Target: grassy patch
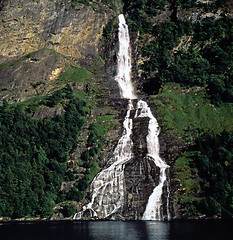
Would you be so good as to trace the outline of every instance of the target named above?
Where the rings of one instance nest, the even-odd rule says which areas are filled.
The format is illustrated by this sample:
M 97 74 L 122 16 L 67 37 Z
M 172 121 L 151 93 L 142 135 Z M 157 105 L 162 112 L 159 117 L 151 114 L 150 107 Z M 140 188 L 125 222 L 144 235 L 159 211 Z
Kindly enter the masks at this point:
M 59 84 L 60 83 L 64 83 L 66 84 L 72 82 L 79 82 L 77 83 L 83 82 L 87 83 L 90 78 L 91 78 L 92 74 L 92 73 L 85 69 L 80 67 L 70 66 L 65 72 L 61 73 L 58 79 Z
M 182 87 L 178 84 L 174 83 L 169 83 L 164 85 L 163 89 L 159 94 L 154 97 L 154 102 L 160 106 L 159 113 L 164 120 L 163 124 L 164 124 L 165 129 L 170 129 L 180 135 L 184 141 L 189 141 L 196 138 L 201 132 L 208 132 L 214 135 L 219 134 L 224 130 L 229 131 L 227 132 L 233 131 L 232 120 L 233 116 L 232 107 L 232 103 L 228 103 L 222 104 L 217 107 L 211 104 L 209 100 L 206 98 L 206 94 L 205 89 L 196 87 L 189 89 Z
M 97 123 L 99 127 L 100 125 L 99 132 L 100 130 L 99 134 L 105 136 L 106 136 L 108 130 L 110 130 L 113 126 L 113 124 L 112 124 L 115 118 L 115 116 L 113 115 L 104 115 L 106 116 L 101 116 L 97 117 Z

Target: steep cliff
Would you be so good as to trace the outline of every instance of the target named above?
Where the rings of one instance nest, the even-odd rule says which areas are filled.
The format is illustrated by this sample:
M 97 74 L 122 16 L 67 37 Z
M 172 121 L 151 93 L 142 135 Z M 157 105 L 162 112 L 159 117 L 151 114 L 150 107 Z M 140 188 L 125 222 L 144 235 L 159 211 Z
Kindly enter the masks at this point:
M 12 1 L 1 1 L 1 6 L 0 17 L 1 21 L 0 32 L 0 50 L 1 62 L 5 64 L 1 66 L 1 100 L 5 99 L 12 102 L 22 101 L 38 94 L 45 94 L 54 87 L 54 82 L 58 77 L 60 73 L 65 71 L 68 64 L 79 65 L 86 59 L 97 59 L 99 56 L 98 49 L 104 26 L 113 18 L 118 15 L 120 4 L 115 0 L 114 11 L 103 1 L 95 1 L 88 4 L 84 4 L 77 1 Z M 36 52 L 42 49 L 50 49 L 50 51 L 46 50 Z M 61 54 L 54 54 L 56 52 Z
M 6 1 L 2 1 L 1 14 L 1 27 L 0 31 L 1 35 L 0 41 L 1 49 L 0 48 L 2 60 L 3 59 L 22 56 L 42 48 L 47 48 L 52 49 L 66 56 L 73 58 L 93 58 L 97 57 L 98 51 L 98 44 L 102 34 L 103 28 L 110 18 L 116 15 L 118 11 L 114 11 L 101 1 L 96 1 L 91 4 L 83 4 L 78 1 L 65 0 L 63 1 L 40 0 L 36 1 L 23 1 L 25 0 L 15 1 L 8 0 Z

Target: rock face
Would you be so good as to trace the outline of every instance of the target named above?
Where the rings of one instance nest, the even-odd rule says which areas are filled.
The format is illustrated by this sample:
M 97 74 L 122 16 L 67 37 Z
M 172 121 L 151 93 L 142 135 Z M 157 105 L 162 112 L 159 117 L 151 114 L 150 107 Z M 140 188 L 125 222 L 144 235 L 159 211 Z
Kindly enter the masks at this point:
M 92 58 L 97 56 L 98 50 L 97 46 L 102 35 L 103 28 L 108 21 L 115 13 L 108 8 L 103 6 L 102 12 L 95 11 L 92 6 L 76 3 L 72 5 L 72 1 L 64 0 L 65 1 L 37 0 L 33 1 L 23 0 L 7 0 L 2 2 L 2 8 L 0 12 L 1 25 L 0 26 L 0 50 L 2 61 L 10 57 L 16 57 L 21 56 L 45 47 L 56 51 L 66 56 L 69 56 L 73 58 L 83 58 L 85 57 Z
M 66 65 L 72 62 L 60 54 L 54 53 L 47 49 L 45 49 L 29 55 L 16 61 L 11 63 L 11 67 L 6 65 L 0 73 L 0 97 L 2 102 L 3 98 L 9 102 L 13 102 L 24 101 L 34 96 L 43 95 L 47 93 L 54 87 L 55 81 L 58 77 L 60 73 L 66 69 Z
M 149 118 L 138 118 L 133 120 L 133 129 L 132 140 L 134 144 L 133 147 L 133 159 L 126 164 L 125 171 L 125 175 L 126 195 L 125 204 L 124 208 L 123 215 L 126 219 L 135 220 L 140 220 L 145 210 L 148 199 L 156 185 L 158 184 L 159 176 L 159 168 L 155 165 L 153 160 L 146 156 L 147 152 L 147 145 L 146 140 Z

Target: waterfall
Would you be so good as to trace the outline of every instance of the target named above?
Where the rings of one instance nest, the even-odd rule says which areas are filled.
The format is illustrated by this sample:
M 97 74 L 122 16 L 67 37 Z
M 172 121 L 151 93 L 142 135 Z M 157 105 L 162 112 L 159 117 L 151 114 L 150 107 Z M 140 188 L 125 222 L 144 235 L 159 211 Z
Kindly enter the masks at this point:
M 132 133 L 133 121 L 130 114 L 133 109 L 132 99 L 136 98 L 133 87 L 131 83 L 131 76 L 130 42 L 129 38 L 128 27 L 125 22 L 124 15 L 119 15 L 119 45 L 117 70 L 117 74 L 115 78 L 119 85 L 121 98 L 129 99 L 127 111 L 123 124 L 123 133 L 114 151 L 113 157 L 108 161 L 112 163 L 108 168 L 104 169 L 94 178 L 90 187 L 90 191 L 92 195 L 92 198 L 90 203 L 83 207 L 83 210 L 74 215 L 74 219 L 83 219 L 87 214 L 90 218 L 105 219 L 123 208 L 124 202 L 124 173 L 125 163 L 132 158 L 132 147 L 133 143 L 130 137 Z
M 151 120 L 149 120 L 147 140 L 147 146 L 148 156 L 152 158 L 156 166 L 160 167 L 160 171 L 159 184 L 153 191 L 149 199 L 144 213 L 142 219 L 145 220 L 163 220 L 162 197 L 163 189 L 167 183 L 167 191 L 169 195 L 169 187 L 168 185 L 166 171 L 169 167 L 159 156 L 159 141 L 158 137 L 160 130 L 158 123 L 156 119 L 151 112 L 151 111 L 146 102 L 140 99 L 137 104 L 136 111 L 134 118 L 141 117 L 147 117 Z M 118 70 L 117 75 L 115 79 L 118 83 L 121 95 L 123 98 L 134 99 L 138 98 L 134 93 L 133 86 L 131 82 L 131 65 L 130 46 L 130 42 L 128 30 L 128 27 L 125 21 L 123 13 L 119 17 L 119 41 L 118 64 Z M 170 219 L 169 206 L 168 197 L 167 199 L 167 215 L 169 221 Z
M 134 118 L 149 118 L 148 130 L 148 134 L 146 138 L 148 155 L 160 169 L 159 184 L 155 188 L 150 196 L 144 213 L 142 219 L 145 220 L 163 220 L 162 197 L 164 187 L 167 183 L 167 191 L 169 195 L 169 188 L 166 171 L 169 167 L 159 156 L 159 142 L 158 137 L 160 130 L 159 126 L 148 105 L 145 101 L 141 100 L 138 101 L 135 110 L 133 104 L 133 99 L 137 99 L 131 80 L 131 55 L 129 33 L 127 25 L 123 13 L 119 17 L 119 27 L 118 29 L 119 47 L 117 59 L 117 75 L 114 77 L 119 86 L 121 98 L 128 99 L 128 106 L 126 115 L 123 124 L 123 133 L 114 151 L 113 156 L 109 161 L 111 164 L 108 168 L 104 169 L 94 178 L 90 187 L 91 199 L 90 203 L 83 207 L 82 211 L 79 212 L 74 215 L 74 219 L 86 219 L 86 217 L 94 219 L 103 219 L 107 218 L 123 209 L 125 197 L 124 194 L 124 174 L 125 164 L 133 157 L 132 150 L 133 143 L 131 137 L 133 126 L 132 111 L 135 111 Z M 170 216 L 168 207 L 169 203 L 167 199 L 167 216 Z

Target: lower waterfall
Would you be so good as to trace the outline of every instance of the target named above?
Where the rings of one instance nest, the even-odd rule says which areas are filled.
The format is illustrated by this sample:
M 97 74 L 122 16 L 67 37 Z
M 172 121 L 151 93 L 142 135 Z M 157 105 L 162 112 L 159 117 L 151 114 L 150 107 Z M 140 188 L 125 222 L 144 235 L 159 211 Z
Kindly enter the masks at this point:
M 135 117 L 147 117 L 151 120 L 149 120 L 147 140 L 147 146 L 148 156 L 152 158 L 156 166 L 160 168 L 160 172 L 159 183 L 153 191 L 153 192 L 149 198 L 145 211 L 143 215 L 142 220 L 164 220 L 163 215 L 163 211 L 162 207 L 163 203 L 162 200 L 163 188 L 167 182 L 166 169 L 170 167 L 159 157 L 159 141 L 158 137 L 160 130 L 158 123 L 156 119 L 153 115 L 150 109 L 145 101 L 140 100 L 137 104 L 136 112 Z M 169 209 L 167 205 L 167 211 L 168 221 L 170 219 Z
M 109 162 L 111 165 L 99 172 L 93 180 L 90 187 L 91 201 L 79 212 L 74 215 L 74 219 L 102 219 L 111 218 L 115 213 L 120 214 L 122 213 L 125 201 L 125 185 L 124 172 L 126 163 L 133 158 L 133 154 L 132 150 L 133 146 L 133 142 L 131 138 L 133 126 L 133 118 L 149 118 L 148 133 L 146 138 L 147 150 L 147 157 L 151 159 L 160 170 L 159 178 L 159 182 L 150 196 L 145 210 L 141 220 L 164 220 L 162 195 L 165 188 L 167 192 L 167 201 L 166 205 L 167 211 L 166 215 L 168 220 L 170 219 L 169 206 L 169 188 L 167 176 L 167 170 L 169 167 L 159 156 L 159 141 L 158 137 L 160 130 L 159 126 L 148 105 L 144 100 L 139 100 L 138 102 L 131 79 L 131 65 L 130 42 L 128 28 L 122 13 L 119 17 L 119 45 L 117 70 L 117 74 L 115 78 L 120 90 L 120 94 L 122 98 L 128 99 L 128 106 L 126 115 L 123 124 L 123 132 L 122 136 L 119 140 L 117 145 Z M 135 102 L 137 102 L 135 107 Z
M 130 114 L 133 109 L 132 101 L 130 99 L 127 111 L 123 126 L 124 127 L 123 134 L 119 141 L 114 151 L 113 156 L 109 161 L 113 164 L 99 173 L 94 178 L 90 187 L 90 191 L 92 194 L 92 198 L 90 203 L 83 207 L 83 210 L 75 214 L 74 219 L 82 219 L 86 217 L 91 218 L 104 219 L 110 216 L 118 211 L 123 207 L 124 203 L 124 167 L 126 162 L 132 157 L 132 153 L 131 149 L 133 144 L 132 140 L 130 138 L 132 131 L 132 119 L 130 119 Z

